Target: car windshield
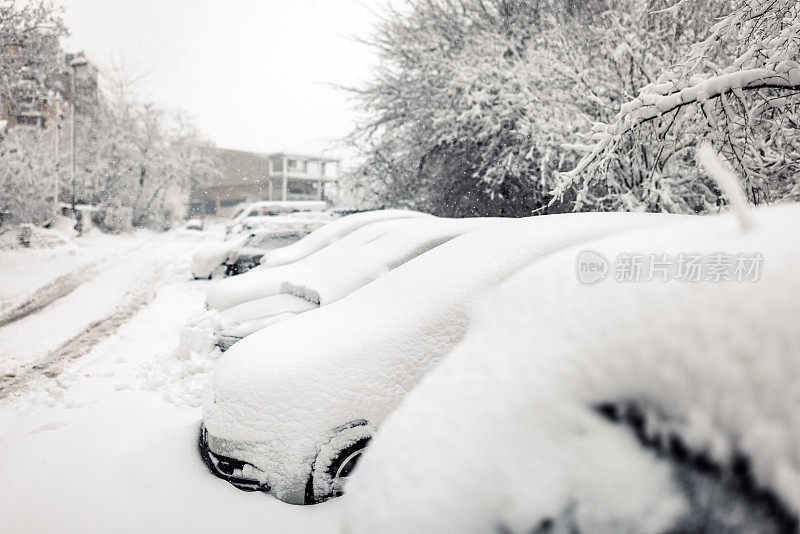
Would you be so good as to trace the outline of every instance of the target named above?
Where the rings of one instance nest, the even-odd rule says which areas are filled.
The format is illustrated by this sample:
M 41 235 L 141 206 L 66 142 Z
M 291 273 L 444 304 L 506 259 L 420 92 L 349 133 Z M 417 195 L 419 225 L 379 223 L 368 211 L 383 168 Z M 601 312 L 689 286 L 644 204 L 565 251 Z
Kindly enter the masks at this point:
M 300 234 L 294 234 L 274 235 L 266 234 L 268 235 L 255 236 L 248 245 L 263 249 L 270 250 L 291 244 L 299 240 L 303 236 Z

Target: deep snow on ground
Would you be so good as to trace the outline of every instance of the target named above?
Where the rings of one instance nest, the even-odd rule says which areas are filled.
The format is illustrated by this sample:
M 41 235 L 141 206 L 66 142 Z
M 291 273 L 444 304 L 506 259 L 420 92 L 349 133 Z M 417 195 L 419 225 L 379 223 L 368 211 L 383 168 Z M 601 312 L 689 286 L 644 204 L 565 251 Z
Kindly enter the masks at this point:
M 320 532 L 335 530 L 338 501 L 312 507 L 293 507 L 261 493 L 245 493 L 212 476 L 197 456 L 196 439 L 201 413 L 189 403 L 203 387 L 206 372 L 213 362 L 192 360 L 192 354 L 177 352 L 179 332 L 188 319 L 202 311 L 206 281 L 191 281 L 188 267 L 191 250 L 210 236 L 202 233 L 174 232 L 167 234 L 136 233 L 119 236 L 91 236 L 75 240 L 78 251 L 97 245 L 96 263 L 104 268 L 89 271 L 84 280 L 68 294 L 25 317 L 0 327 L 0 369 L 20 371 L 14 383 L 0 381 L 0 514 L 4 532 L 196 532 L 219 531 Z M 82 264 L 66 250 L 13 252 L 14 259 L 0 253 L 0 274 L 12 276 L 22 271 L 4 270 L 8 264 L 48 255 L 52 264 L 35 273 L 38 263 L 30 263 L 29 291 Z M 41 360 L 55 344 L 63 349 L 58 360 L 39 369 L 26 364 Z

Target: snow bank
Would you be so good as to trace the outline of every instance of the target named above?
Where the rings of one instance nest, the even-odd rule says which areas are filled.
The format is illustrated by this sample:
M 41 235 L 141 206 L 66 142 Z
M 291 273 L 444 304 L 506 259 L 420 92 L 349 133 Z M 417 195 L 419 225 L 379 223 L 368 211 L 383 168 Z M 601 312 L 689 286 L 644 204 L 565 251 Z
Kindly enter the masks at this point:
M 620 254 L 762 253 L 763 269 L 757 282 L 681 282 L 677 280 L 622 283 L 610 278 L 585 286 L 576 277 L 576 262 L 583 247 L 567 250 L 522 271 L 486 299 L 465 339 L 384 424 L 349 484 L 345 532 L 393 532 L 578 531 L 582 532 L 789 531 L 784 517 L 761 489 L 778 498 L 789 514 L 800 515 L 800 418 L 796 415 L 800 389 L 800 277 L 800 251 L 792 231 L 800 221 L 799 205 L 758 211 L 751 231 L 743 233 L 733 216 L 694 219 L 590 243 L 595 257 L 618 258 Z M 717 465 L 721 476 L 703 465 Z
M 315 269 L 338 257 L 346 256 L 353 250 L 378 238 L 393 229 L 402 227 L 417 220 L 411 216 L 403 218 L 393 218 L 365 225 L 343 236 L 331 244 L 296 262 L 272 268 L 257 267 L 241 275 L 218 281 L 208 291 L 207 304 L 211 309 L 224 310 L 245 302 L 279 293 L 283 282 L 295 269 Z M 295 244 L 268 253 L 265 258 L 274 253 L 281 253 L 303 243 L 307 239 L 315 235 L 316 231 Z
M 218 313 L 211 311 L 196 313 L 178 332 L 178 345 L 176 349 L 158 357 L 148 365 L 143 367 L 139 374 L 141 389 L 161 391 L 165 399 L 179 406 L 201 406 L 203 391 L 206 386 L 207 378 L 219 359 L 221 352 L 217 345 L 218 338 L 215 332 L 219 327 Z
M 274 251 L 261 260 L 264 267 L 273 267 L 297 261 L 304 258 L 339 239 L 364 226 L 372 223 L 392 219 L 419 217 L 423 217 L 428 215 L 418 212 L 403 210 L 380 210 L 353 214 L 329 223 L 295 244 L 278 251 Z
M 603 235 L 672 220 L 670 216 L 646 214 L 568 214 L 514 220 L 506 219 L 464 234 L 412 260 L 339 301 L 282 322 L 248 336 L 225 353 L 213 375 L 204 405 L 204 418 L 212 451 L 248 462 L 270 475 L 270 483 L 278 499 L 300 503 L 312 460 L 335 428 L 360 418 L 378 426 L 422 376 L 459 341 L 469 321 L 476 300 L 515 271 L 558 250 Z

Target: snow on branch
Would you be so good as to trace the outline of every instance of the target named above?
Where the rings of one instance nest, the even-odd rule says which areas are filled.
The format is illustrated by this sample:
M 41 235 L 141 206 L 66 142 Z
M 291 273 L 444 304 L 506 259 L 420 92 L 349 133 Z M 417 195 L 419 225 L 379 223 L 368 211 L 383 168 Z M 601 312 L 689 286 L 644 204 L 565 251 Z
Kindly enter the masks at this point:
M 767 88 L 800 90 L 800 67 L 794 66 L 783 73 L 761 68 L 729 73 L 709 78 L 689 87 L 665 94 L 658 94 L 658 86 L 646 86 L 637 98 L 623 105 L 614 123 L 607 125 L 594 145 L 590 145 L 591 151 L 578 164 L 574 169 L 563 175 L 572 178 L 583 172 L 603 154 L 613 149 L 622 136 L 644 123 L 665 115 L 677 109 L 690 104 L 703 104 L 711 99 L 741 90 L 750 90 Z M 586 145 L 567 145 L 573 147 L 580 146 L 582 150 L 586 150 Z
M 577 143 L 561 147 L 581 153 L 581 158 L 572 170 L 558 174 L 558 184 L 552 191 L 554 204 L 571 191 L 577 193 L 575 210 L 587 202 L 620 209 L 632 204 L 650 209 L 678 208 L 682 211 L 701 211 L 720 204 L 720 195 L 700 180 L 692 158 L 688 156 L 699 139 L 713 138 L 715 147 L 727 158 L 742 177 L 751 202 L 769 201 L 793 195 L 800 158 L 800 143 L 796 134 L 800 120 L 800 4 L 795 0 L 737 0 L 735 9 L 721 17 L 710 12 L 697 12 L 707 20 L 714 20 L 671 66 L 665 66 L 660 73 L 625 101 L 611 120 L 601 121 Z M 675 17 L 704 9 L 701 1 L 681 0 L 666 9 L 652 11 L 651 16 Z
M 697 151 L 697 161 L 704 168 L 708 174 L 712 176 L 720 187 L 725 193 L 733 208 L 733 210 L 739 220 L 743 230 L 747 230 L 752 227 L 752 219 L 749 207 L 736 177 L 727 165 L 726 166 L 713 149 L 710 144 L 704 143 Z

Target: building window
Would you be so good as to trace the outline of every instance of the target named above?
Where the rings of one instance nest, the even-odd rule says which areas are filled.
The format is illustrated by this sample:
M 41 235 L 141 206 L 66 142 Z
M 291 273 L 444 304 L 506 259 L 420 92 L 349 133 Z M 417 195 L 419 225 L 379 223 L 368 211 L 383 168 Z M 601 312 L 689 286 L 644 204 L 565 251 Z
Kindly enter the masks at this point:
M 302 180 L 287 180 L 287 200 L 317 200 L 319 197 L 318 181 Z
M 16 115 L 16 124 L 23 126 L 38 126 L 39 122 L 39 117 L 30 115 Z
M 214 200 L 206 200 L 205 203 L 205 214 L 208 215 L 212 215 L 216 214 L 217 210 L 217 202 Z
M 193 216 L 199 215 L 203 214 L 202 213 L 203 204 L 200 202 L 191 202 L 189 210 L 189 214 Z
M 305 173 L 307 172 L 308 161 L 304 160 L 292 159 L 287 159 L 287 170 L 291 171 L 295 171 Z

